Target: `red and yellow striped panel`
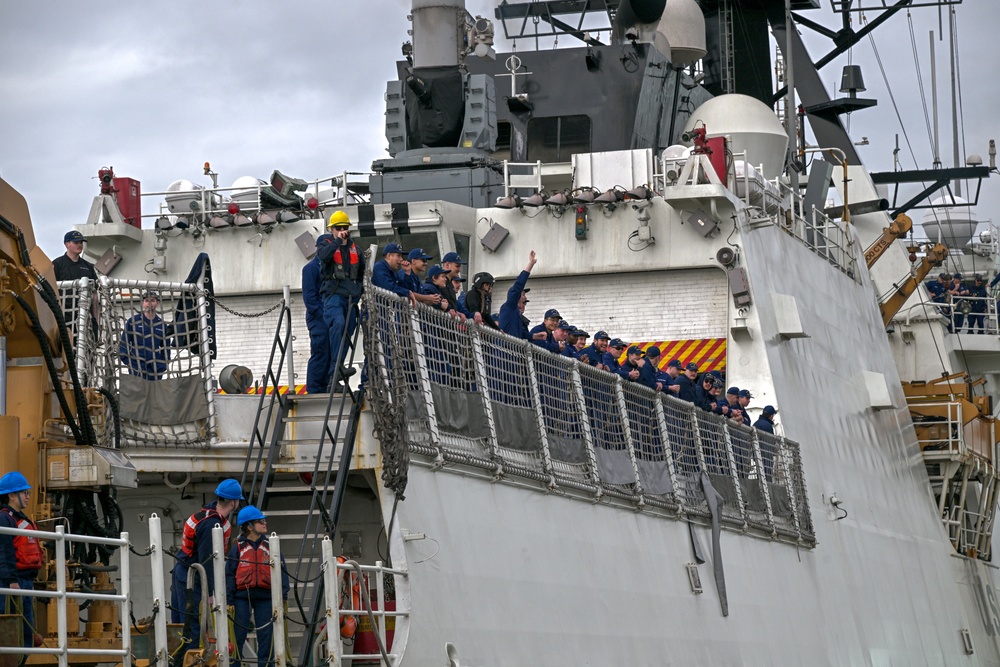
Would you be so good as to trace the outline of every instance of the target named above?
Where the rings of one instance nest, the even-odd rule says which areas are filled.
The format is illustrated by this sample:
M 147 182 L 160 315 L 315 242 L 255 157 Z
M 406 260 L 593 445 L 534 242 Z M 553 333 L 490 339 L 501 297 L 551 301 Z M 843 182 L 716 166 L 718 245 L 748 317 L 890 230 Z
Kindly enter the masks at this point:
M 300 385 L 295 385 L 293 393 L 298 395 L 302 395 L 306 394 L 306 385 L 302 384 Z M 284 395 L 289 394 L 289 387 L 286 385 L 282 385 L 278 387 L 279 394 Z M 260 389 L 256 387 L 250 387 L 245 393 L 247 394 L 256 395 L 260 393 Z M 274 392 L 274 386 L 268 386 L 266 393 L 269 395 Z M 216 392 L 219 394 L 224 394 L 228 393 L 220 389 Z
M 684 365 L 691 362 L 697 363 L 700 372 L 716 371 L 725 372 L 726 368 L 726 338 L 712 338 L 708 339 L 694 339 L 667 341 L 632 342 L 644 350 L 654 345 L 660 349 L 661 353 L 659 368 L 665 369 L 670 360 L 677 359 Z M 623 364 L 627 356 L 624 351 L 619 361 Z

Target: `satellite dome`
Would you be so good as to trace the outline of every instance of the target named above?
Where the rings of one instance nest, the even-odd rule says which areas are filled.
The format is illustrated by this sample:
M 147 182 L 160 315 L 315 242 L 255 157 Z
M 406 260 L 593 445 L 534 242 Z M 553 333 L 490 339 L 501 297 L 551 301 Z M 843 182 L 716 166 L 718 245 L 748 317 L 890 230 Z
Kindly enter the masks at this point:
M 922 221 L 922 227 L 928 239 L 933 242 L 940 241 L 953 250 L 959 251 L 970 242 L 979 223 L 977 214 L 972 206 L 965 200 L 959 197 L 942 196 L 932 200 L 930 204 L 938 208 L 927 209 Z
M 259 195 L 260 189 L 269 185 L 264 181 L 252 176 L 244 176 L 236 179 L 232 184 L 231 199 L 239 204 L 250 204 L 256 207 L 259 202 Z
M 708 137 L 728 136 L 731 140 L 730 147 L 733 153 L 746 152 L 746 161 L 753 165 L 762 165 L 763 173 L 766 178 L 773 178 L 783 172 L 788 144 L 787 132 L 770 107 L 753 97 L 739 94 L 727 94 L 710 99 L 695 110 L 690 117 L 685 127 L 685 132 L 704 124 Z
M 167 193 L 164 198 L 171 213 L 183 215 L 189 214 L 201 206 L 202 192 L 204 188 L 188 180 L 181 179 L 173 182 L 167 187 Z
M 665 9 L 657 27 L 657 32 L 665 37 L 671 48 L 671 64 L 686 66 L 692 64 L 706 55 L 705 21 L 704 14 L 695 0 L 668 0 Z

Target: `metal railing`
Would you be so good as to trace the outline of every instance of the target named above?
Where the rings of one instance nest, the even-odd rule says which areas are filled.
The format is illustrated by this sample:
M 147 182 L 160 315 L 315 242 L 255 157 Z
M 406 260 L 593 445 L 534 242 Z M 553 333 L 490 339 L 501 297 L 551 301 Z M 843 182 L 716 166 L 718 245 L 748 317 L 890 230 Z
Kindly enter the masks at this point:
M 996 461 L 996 435 L 991 421 L 988 429 L 984 427 L 976 420 L 966 423 L 963 417 L 963 402 L 920 403 L 919 408 L 943 414 L 944 418 L 928 419 L 916 422 L 918 441 L 925 458 L 961 458 L 971 454 L 990 462 Z
M 710 517 L 702 471 L 723 499 L 722 523 L 737 530 L 752 530 L 809 546 L 815 543 L 797 442 L 745 427 L 665 395 L 491 329 L 457 321 L 438 310 L 409 303 L 379 288 L 370 288 L 365 333 L 386 341 L 381 359 L 368 358 L 371 379 L 396 389 L 392 396 L 406 396 L 400 413 L 409 450 L 442 462 L 455 462 L 489 470 L 495 477 L 512 476 L 533 479 L 548 488 L 575 489 L 592 498 L 613 497 L 633 503 L 639 508 L 658 507 L 670 515 L 704 521 Z
M 966 296 L 950 297 L 946 303 L 934 302 L 940 313 L 949 320 L 949 332 L 959 334 L 964 333 L 980 335 L 985 334 L 996 335 L 1000 334 L 1000 320 L 998 320 L 997 301 L 995 296 L 980 297 Z
M 57 655 L 59 667 L 68 667 L 71 657 L 101 656 L 118 658 L 124 667 L 131 666 L 132 653 L 129 634 L 130 572 L 128 549 L 128 532 L 122 532 L 120 538 L 107 538 L 70 534 L 66 533 L 63 526 L 57 526 L 55 532 L 0 527 L 0 534 L 35 538 L 46 541 L 55 541 L 56 590 L 0 588 L 0 595 L 24 597 L 23 603 L 32 604 L 34 598 L 54 599 L 56 603 L 57 645 L 36 647 L 0 647 L 0 655 Z M 68 542 L 95 544 L 121 548 L 121 592 L 113 594 L 84 591 L 67 590 L 67 550 L 64 545 Z M 120 648 L 90 648 L 71 646 L 67 605 L 68 599 L 116 602 L 120 607 L 120 624 L 123 629 Z M 162 582 L 162 570 L 160 576 Z

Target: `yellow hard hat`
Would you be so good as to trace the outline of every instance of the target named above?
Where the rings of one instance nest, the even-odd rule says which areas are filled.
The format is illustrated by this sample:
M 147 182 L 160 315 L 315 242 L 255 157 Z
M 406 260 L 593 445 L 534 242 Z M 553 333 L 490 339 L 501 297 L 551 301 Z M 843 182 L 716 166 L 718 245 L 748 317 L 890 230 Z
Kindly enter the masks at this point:
M 342 210 L 338 210 L 331 214 L 328 222 L 327 227 L 351 227 L 351 222 L 347 213 Z

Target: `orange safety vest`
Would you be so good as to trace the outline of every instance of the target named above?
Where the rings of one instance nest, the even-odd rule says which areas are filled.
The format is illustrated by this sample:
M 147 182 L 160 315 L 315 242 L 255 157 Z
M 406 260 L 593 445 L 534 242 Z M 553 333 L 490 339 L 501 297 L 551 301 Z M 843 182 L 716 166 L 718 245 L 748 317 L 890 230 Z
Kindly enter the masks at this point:
M 182 542 L 181 551 L 189 558 L 194 558 L 197 554 L 197 550 L 195 544 L 196 531 L 199 524 L 206 519 L 213 517 L 217 517 L 220 521 L 224 530 L 224 544 L 228 544 L 231 532 L 231 526 L 227 520 L 214 508 L 207 508 L 190 516 L 186 521 L 183 527 Z
M 13 538 L 16 558 L 16 569 L 20 571 L 37 570 L 41 568 L 44 562 L 43 554 L 39 538 L 19 535 Z M 18 519 L 10 508 L 5 507 L 1 510 L 14 520 L 17 528 L 23 530 L 37 530 L 36 524 L 29 519 L 25 518 Z
M 253 588 L 271 589 L 271 575 L 269 546 L 267 540 L 263 539 L 256 545 L 248 540 L 243 541 L 238 552 L 238 563 L 235 575 L 236 590 L 247 590 Z
M 332 260 L 334 278 L 338 280 L 343 280 L 346 278 L 353 280 L 357 280 L 360 275 L 360 255 L 356 245 L 352 241 L 349 246 L 349 261 L 350 271 L 345 271 L 341 252 L 343 247 L 339 248 L 334 252 Z

